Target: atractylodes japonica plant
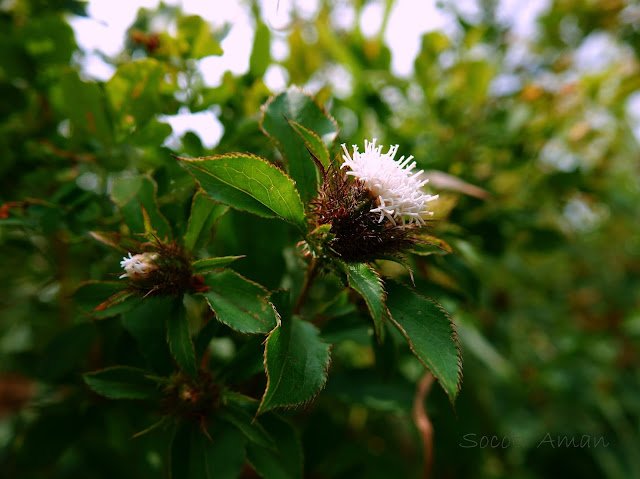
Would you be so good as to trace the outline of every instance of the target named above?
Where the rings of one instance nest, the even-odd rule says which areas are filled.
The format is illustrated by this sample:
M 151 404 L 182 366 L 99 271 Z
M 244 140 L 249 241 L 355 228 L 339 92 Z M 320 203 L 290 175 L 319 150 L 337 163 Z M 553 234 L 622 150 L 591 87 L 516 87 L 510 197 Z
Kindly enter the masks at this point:
M 461 384 L 461 357 L 453 324 L 441 305 L 417 292 L 409 282 L 381 276 L 378 260 L 395 261 L 408 267 L 406 259 L 432 245 L 447 251 L 447 244 L 427 234 L 434 197 L 423 190 L 427 182 L 411 156 L 397 158 L 398 145 L 386 150 L 374 140 L 365 142 L 364 151 L 337 144 L 337 124 L 308 94 L 293 87 L 266 102 L 259 127 L 272 139 L 282 155 L 275 162 L 246 152 L 191 159 L 177 158 L 197 184 L 185 233 L 180 238 L 158 209 L 155 182 L 147 176 L 124 178 L 113 184 L 112 197 L 124 217 L 130 234 L 94 231 L 93 237 L 123 254 L 117 281 L 84 283 L 75 293 L 75 301 L 96 319 L 121 315 L 124 327 L 137 342 L 146 366 L 121 365 L 85 374 L 85 382 L 95 392 L 108 398 L 145 400 L 158 412 L 158 421 L 140 434 L 159 427 L 172 430 L 170 466 L 174 477 L 182 477 L 187 462 L 193 475 L 225 471 L 224 477 L 236 477 L 247 460 L 261 476 L 274 477 L 269 471 L 281 471 L 281 477 L 302 477 L 302 459 L 289 449 L 297 434 L 291 424 L 272 410 L 309 403 L 324 388 L 329 372 L 331 346 L 320 331 L 328 321 L 339 331 L 341 318 L 335 307 L 358 308 L 368 317 L 376 341 L 383 345 L 394 326 L 415 355 L 439 382 L 453 404 Z M 252 261 L 241 256 L 201 257 L 217 222 L 230 207 L 266 218 L 276 218 L 293 226 L 297 275 L 282 289 L 271 292 L 229 268 L 236 260 Z M 255 372 L 255 365 L 238 361 L 219 365 L 209 357 L 209 345 L 222 328 L 258 338 L 245 344 L 249 354 L 262 350 L 266 386 L 259 393 L 244 384 Z M 319 278 L 337 284 L 337 294 L 330 298 L 336 288 L 317 287 Z

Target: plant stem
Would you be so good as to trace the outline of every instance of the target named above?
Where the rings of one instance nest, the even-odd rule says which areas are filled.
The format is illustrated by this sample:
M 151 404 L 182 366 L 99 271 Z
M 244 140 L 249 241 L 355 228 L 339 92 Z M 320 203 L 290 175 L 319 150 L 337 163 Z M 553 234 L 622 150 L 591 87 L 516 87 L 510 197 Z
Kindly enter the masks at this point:
M 316 258 L 312 258 L 308 269 L 307 270 L 303 285 L 299 296 L 295 306 L 292 312 L 295 315 L 299 313 L 308 298 L 309 293 L 319 273 L 318 262 Z
M 424 454 L 424 463 L 422 477 L 424 479 L 429 479 L 431 476 L 431 471 L 433 463 L 433 426 L 430 420 L 425 407 L 425 401 L 428 394 L 434 381 L 434 377 L 429 371 L 422 376 L 418 383 L 413 405 L 413 418 L 417 428 L 423 440 Z

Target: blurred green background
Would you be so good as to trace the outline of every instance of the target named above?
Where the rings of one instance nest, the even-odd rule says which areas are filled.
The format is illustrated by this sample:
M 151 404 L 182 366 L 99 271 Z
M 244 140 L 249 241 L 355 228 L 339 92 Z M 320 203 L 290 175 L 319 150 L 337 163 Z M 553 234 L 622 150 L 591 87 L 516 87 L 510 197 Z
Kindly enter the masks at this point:
M 84 280 L 115 278 L 119 258 L 88 237 L 89 230 L 118 230 L 122 218 L 108 196 L 114 179 L 143 172 L 154 176 L 163 213 L 176 224 L 186 221 L 193 183 L 170 154 L 195 157 L 240 150 L 275 159 L 275 148 L 258 127 L 261 106 L 277 89 L 293 83 L 307 89 L 339 121 L 341 141 L 362 145 L 365 138 L 400 146 L 400 154 L 413 154 L 420 167 L 431 172 L 431 191 L 440 193 L 433 233 L 449 241 L 456 254 L 413 259 L 417 290 L 442 302 L 457 324 L 464 360 L 464 381 L 454 414 L 441 390 L 434 388 L 425 405 L 434 426 L 434 477 L 529 478 L 564 477 L 640 479 L 640 182 L 640 6 L 630 0 L 557 0 L 542 3 L 530 32 L 504 19 L 504 3 L 511 5 L 511 21 L 525 14 L 526 2 L 445 2 L 433 7 L 449 20 L 421 36 L 413 67 L 402 73 L 391 67 L 403 37 L 391 52 L 385 33 L 396 5 L 393 0 L 297 2 L 237 3 L 252 27 L 244 39 L 251 47 L 247 70 L 235 73 L 208 59 L 233 55 L 233 22 L 208 22 L 165 3 L 139 11 L 118 53 L 80 51 L 72 28 L 87 11 L 85 3 L 72 0 L 16 0 L 0 2 L 0 339 L 0 477 L 161 477 L 166 463 L 166 438 L 161 434 L 127 439 L 147 424 L 148 411 L 134 404 L 116 404 L 89 396 L 78 375 L 131 354 L 132 342 L 115 320 L 90 324 L 69 299 L 75 287 Z M 422 445 L 412 417 L 412 402 L 422 366 L 408 354 L 398 358 L 401 375 L 372 377 L 371 365 L 380 354 L 358 324 L 347 338 L 323 333 L 334 345 L 328 386 L 311 407 L 288 413 L 302 433 L 306 478 L 422 477 Z M 217 254 L 245 254 L 251 259 L 238 264 L 237 271 L 271 289 L 292 284 L 300 274 L 288 226 L 233 211 L 218 224 L 210 251 Z M 428 13 L 415 4 L 406 34 Z M 278 7 L 285 16 L 287 20 L 276 26 L 269 16 Z M 558 436 L 573 439 L 584 447 L 558 446 Z M 482 437 L 500 439 L 501 447 L 482 447 Z M 202 71 L 214 69 L 213 81 Z

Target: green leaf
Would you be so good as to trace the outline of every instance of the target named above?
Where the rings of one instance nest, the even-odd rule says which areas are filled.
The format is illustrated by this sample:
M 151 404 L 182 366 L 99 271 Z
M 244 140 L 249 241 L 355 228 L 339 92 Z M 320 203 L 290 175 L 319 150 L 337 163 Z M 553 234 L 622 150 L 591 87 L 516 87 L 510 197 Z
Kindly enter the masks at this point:
M 211 236 L 211 229 L 218 219 L 228 211 L 228 206 L 213 201 L 205 195 L 202 191 L 198 191 L 194 196 L 192 202 L 191 213 L 187 227 L 187 231 L 184 237 L 184 246 L 187 251 L 197 251 L 206 246 Z
M 387 285 L 387 303 L 392 320 L 406 338 L 413 352 L 438 380 L 453 404 L 459 391 L 462 377 L 462 360 L 454 324 L 447 313 L 438 303 L 431 299 L 423 297 L 405 286 L 388 280 Z
M 168 312 L 166 321 L 167 329 L 167 340 L 172 355 L 181 368 L 192 378 L 197 379 L 197 370 L 194 346 L 190 334 L 187 320 L 186 309 L 183 307 L 181 298 L 174 299 Z
M 457 65 L 458 69 L 466 74 L 467 77 L 466 82 L 467 88 L 464 89 L 465 96 L 474 103 L 478 105 L 486 101 L 488 89 L 492 79 L 495 77 L 496 73 L 493 63 L 486 61 L 478 60 L 476 61 L 471 61 Z
M 273 330 L 277 324 L 277 316 L 271 305 L 267 300 L 268 292 L 261 286 L 248 280 L 234 271 L 224 270 L 217 273 L 213 273 L 205 275 L 205 283 L 211 289 L 203 293 L 212 310 L 216 313 L 218 320 L 236 330 L 245 333 L 261 333 L 265 334 Z
M 347 265 L 349 286 L 359 294 L 360 294 L 365 301 L 373 319 L 377 337 L 381 339 L 381 328 L 384 312 L 385 293 L 381 279 L 375 270 L 366 264 L 362 263 L 350 263 Z
M 269 28 L 263 23 L 259 22 L 256 28 L 255 33 L 254 41 L 249 63 L 249 71 L 254 78 L 262 78 L 271 62 L 270 48 L 271 44 Z
M 230 402 L 220 414 L 223 419 L 234 426 L 249 440 L 263 447 L 275 449 L 274 441 L 258 420 L 255 419 L 255 416 L 237 405 Z
M 112 282 L 88 281 L 81 284 L 72 295 L 72 298 L 82 311 L 98 319 L 108 318 L 135 308 L 140 303 L 140 298 L 134 294 L 124 289 L 126 286 L 126 282 Z
M 167 312 L 171 310 L 174 299 L 173 297 L 149 296 L 140 302 L 139 306 L 134 309 L 123 314 L 122 321 L 125 328 L 137 342 L 139 350 L 148 361 L 153 370 L 166 376 L 172 372 L 174 365 L 166 339 L 167 335 L 165 316 Z
M 254 442 L 247 443 L 247 458 L 256 471 L 265 479 L 301 479 L 303 475 L 303 452 L 300 440 L 294 428 L 285 420 L 272 413 L 268 413 L 260 418 L 261 422 L 278 447 L 278 450 L 262 447 Z
M 235 479 L 239 476 L 245 461 L 245 451 L 243 437 L 239 431 L 227 424 L 220 422 L 207 428 L 211 439 L 196 424 L 189 421 L 179 422 L 172 441 L 170 451 L 170 479 Z
M 305 230 L 307 226 L 305 217 L 304 208 L 294 182 L 282 171 L 262 158 L 248 154 L 233 153 L 225 155 L 195 159 L 179 158 L 183 164 L 209 196 L 215 200 L 229 205 L 234 208 L 269 218 L 278 217 L 297 225 L 300 229 Z
M 159 428 L 165 428 L 173 422 L 173 418 L 170 416 L 163 416 L 161 419 L 155 422 L 131 436 L 132 439 L 138 438 L 151 432 Z
M 89 234 L 98 241 L 123 253 L 142 251 L 142 244 L 141 242 L 121 234 L 113 232 L 98 232 L 90 231 Z
M 331 161 L 329 152 L 326 146 L 320 137 L 314 132 L 310 130 L 293 120 L 287 119 L 289 124 L 300 137 L 303 141 L 305 146 L 322 164 L 326 171 L 331 165 Z
M 223 52 L 218 41 L 214 35 L 208 23 L 199 16 L 195 15 L 179 17 L 178 24 L 178 40 L 183 41 L 183 44 L 188 46 L 189 50 L 185 53 L 185 57 L 196 60 L 207 56 L 216 55 L 220 56 Z
M 329 350 L 330 346 L 321 339 L 318 330 L 311 324 L 294 317 L 290 319 L 283 319 L 280 326 L 276 328 L 269 334 L 265 348 L 265 362 L 267 377 L 267 386 L 258 411 L 262 413 L 279 406 L 294 406 L 312 400 L 317 393 L 323 388 L 327 378 L 327 372 L 330 359 Z
M 145 234 L 146 232 L 144 215 L 143 210 L 147 212 L 151 225 L 161 239 L 167 238 L 171 238 L 171 228 L 168 222 L 160 212 L 157 204 L 156 195 L 157 188 L 156 184 L 150 177 L 144 176 L 119 178 L 113 185 L 111 193 L 112 199 L 120 209 L 126 222 L 130 229 L 132 234 Z
M 202 274 L 212 272 L 216 270 L 227 266 L 237 260 L 245 256 L 241 255 L 239 256 L 230 256 L 209 258 L 198 260 L 192 263 L 193 273 L 196 274 Z
M 82 375 L 85 382 L 93 391 L 110 399 L 156 399 L 160 397 L 160 392 L 155 381 L 148 377 L 148 373 L 140 369 L 123 366 L 117 366 Z
M 288 124 L 287 119 L 292 120 L 317 134 L 325 144 L 331 145 L 337 136 L 338 128 L 334 119 L 329 115 L 316 103 L 312 97 L 299 88 L 295 86 L 278 95 L 271 97 L 263 107 L 263 112 L 260 122 L 260 126 L 267 136 L 273 139 L 288 163 L 290 176 L 295 180 L 301 196 L 305 201 L 316 194 L 318 177 L 316 166 L 307 151 L 304 143 L 297 132 Z
M 143 125 L 145 126 L 137 127 L 132 131 L 130 133 L 126 140 L 128 144 L 136 145 L 140 147 L 145 147 L 158 148 L 163 144 L 167 137 L 171 134 L 173 130 L 170 124 L 159 121 L 155 118 L 152 118 Z M 165 158 L 148 158 L 153 162 L 163 162 Z
M 362 405 L 368 409 L 398 414 L 410 414 L 412 410 L 416 386 L 394 370 L 394 375 L 383 381 L 378 373 L 370 369 L 358 369 L 332 373 L 331 381 L 329 381 L 323 395 L 335 397 L 348 404 Z
M 475 327 L 471 321 L 463 322 L 461 317 L 457 316 L 457 321 L 456 328 L 459 333 L 461 341 L 467 354 L 472 354 L 478 360 L 483 363 L 484 367 L 493 374 L 504 381 L 516 381 L 517 370 L 512 363 L 497 350 L 496 346 L 492 343 Z
M 96 83 L 83 82 L 75 71 L 68 71 L 59 78 L 62 97 L 58 101 L 61 107 L 71 121 L 74 127 L 74 132 L 79 133 L 77 137 L 94 138 L 107 145 L 113 143 L 112 126 L 107 114 L 106 100 L 100 87 Z M 65 99 L 74 99 L 69 102 Z
M 49 67 L 49 65 L 61 65 L 68 66 L 73 53 L 77 48 L 74 36 L 74 31 L 62 15 L 42 15 L 39 11 L 38 15 L 31 16 L 28 22 L 21 26 L 21 35 L 25 50 L 32 56 L 34 61 L 44 69 Z
M 155 59 L 147 58 L 120 65 L 115 73 L 105 85 L 105 89 L 117 121 L 117 125 L 122 132 L 129 132 L 134 127 L 139 129 L 145 126 L 161 109 L 160 86 L 164 76 L 164 67 Z
M 434 254 L 443 255 L 448 254 L 453 252 L 451 246 L 444 240 L 428 235 L 419 235 L 415 238 L 419 241 L 411 247 L 411 253 L 422 256 L 426 256 Z

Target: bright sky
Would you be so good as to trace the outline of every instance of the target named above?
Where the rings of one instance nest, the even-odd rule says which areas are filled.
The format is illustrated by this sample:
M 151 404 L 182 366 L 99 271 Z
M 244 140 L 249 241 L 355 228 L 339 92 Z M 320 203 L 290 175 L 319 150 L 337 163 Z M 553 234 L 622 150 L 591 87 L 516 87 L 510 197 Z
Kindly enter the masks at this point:
M 88 76 L 102 80 L 108 80 L 114 72 L 113 67 L 102 61 L 97 51 L 114 56 L 123 48 L 126 29 L 131 25 L 140 7 L 154 9 L 158 4 L 158 0 L 90 0 L 88 8 L 89 18 L 76 17 L 71 21 L 79 46 L 88 53 L 82 67 Z M 245 2 L 225 0 L 168 0 L 164 2 L 173 5 L 180 4 L 185 13 L 200 15 L 214 25 L 220 25 L 227 21 L 232 24 L 231 30 L 222 43 L 224 54 L 219 57 L 209 57 L 201 60 L 199 66 L 206 84 L 210 86 L 217 86 L 226 70 L 240 75 L 247 71 L 253 38 L 253 27 Z M 385 38 L 392 51 L 392 69 L 397 75 L 406 76 L 411 73 L 413 61 L 419 49 L 421 35 L 427 31 L 439 29 L 452 33 L 455 28 L 452 21 L 435 6 L 435 0 L 397 0 L 389 20 Z M 171 124 L 174 130 L 174 140 L 188 130 L 196 131 L 207 147 L 215 146 L 222 134 L 222 128 L 212 112 L 204 112 L 193 115 L 187 111 L 182 111 L 178 116 L 162 118 Z M 318 0 L 261 0 L 262 11 L 267 24 L 276 29 L 284 27 L 289 23 L 293 1 L 303 15 L 311 17 L 318 8 Z M 367 6 L 358 20 L 364 34 L 375 34 L 380 27 L 383 10 L 381 1 L 374 1 Z M 347 1 L 338 3 L 334 13 L 335 26 L 349 27 L 356 21 L 355 11 Z M 276 91 L 286 86 L 286 72 L 281 68 L 275 67 L 266 72 L 265 81 L 272 90 Z M 286 57 L 288 48 L 284 39 L 274 35 L 273 54 L 277 59 Z M 465 4 L 474 3 L 465 0 Z
M 126 30 L 134 20 L 139 8 L 155 9 L 160 0 L 90 0 L 88 8 L 89 18 L 75 17 L 71 20 L 79 46 L 87 53 L 82 69 L 90 77 L 101 80 L 108 80 L 114 72 L 113 67 L 104 62 L 95 52 L 114 55 L 123 49 Z M 222 44 L 224 54 L 219 57 L 208 57 L 201 60 L 199 66 L 207 85 L 217 86 L 226 70 L 240 75 L 247 71 L 253 38 L 253 27 L 246 2 L 239 0 L 164 0 L 169 5 L 180 4 L 185 13 L 199 15 L 216 26 L 228 22 L 233 26 Z M 449 14 L 436 7 L 437 0 L 396 0 L 384 36 L 392 52 L 392 70 L 396 75 L 405 77 L 411 74 L 415 57 L 419 50 L 421 36 L 427 31 L 440 30 L 455 36 L 458 27 Z M 551 0 L 500 0 L 497 15 L 504 23 L 512 25 L 517 39 L 528 39 L 536 34 L 535 18 L 549 7 Z M 207 148 L 215 146 L 222 134 L 222 127 L 211 110 L 192 115 L 189 111 L 181 111 L 179 115 L 162 118 L 174 128 L 174 141 L 186 131 L 191 130 L 198 134 Z M 336 0 L 333 19 L 336 28 L 349 26 L 358 21 L 364 34 L 374 35 L 382 24 L 383 0 L 369 1 L 358 20 L 348 0 Z M 318 7 L 318 0 L 260 0 L 265 22 L 275 29 L 288 25 L 293 2 L 304 17 L 312 17 Z M 607 37 L 594 39 L 578 56 L 586 69 L 601 67 L 608 57 L 602 53 L 609 48 Z M 266 72 L 265 81 L 272 90 L 276 91 L 286 86 L 286 71 L 279 67 L 272 67 Z M 481 13 L 476 0 L 456 0 L 456 7 L 471 20 Z M 272 55 L 280 59 L 286 58 L 288 47 L 283 37 L 275 34 L 273 38 Z M 495 82 L 496 89 L 504 88 L 508 92 L 514 79 L 505 74 Z M 630 106 L 631 113 L 640 110 L 640 95 L 636 95 Z M 640 138 L 640 119 L 635 128 Z

